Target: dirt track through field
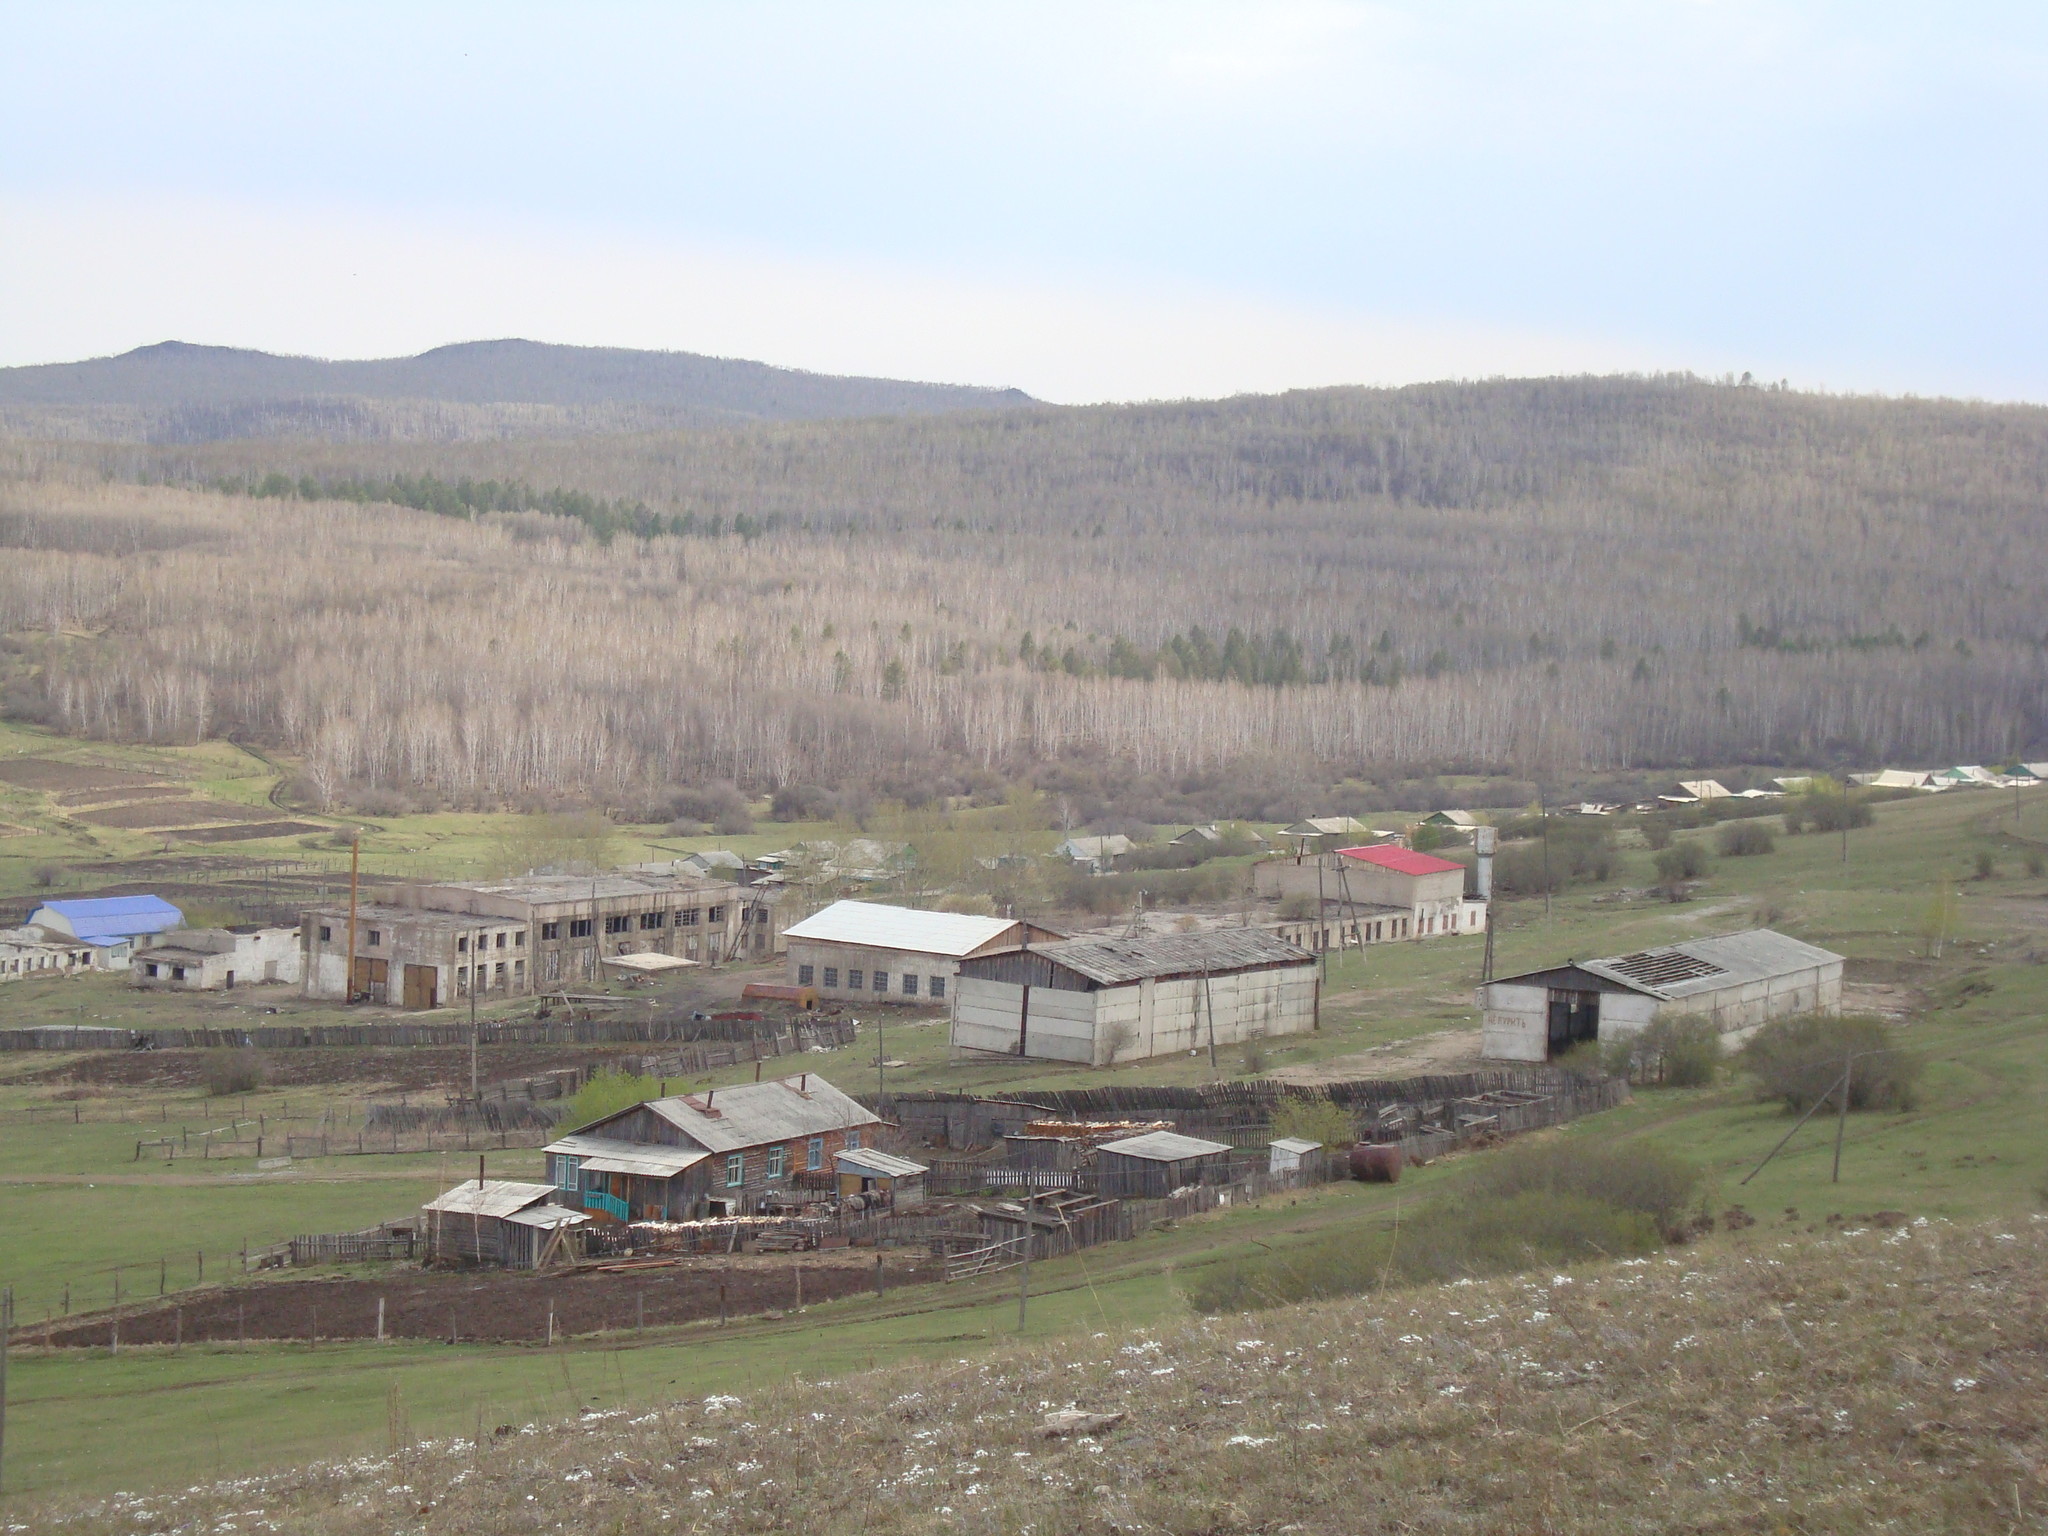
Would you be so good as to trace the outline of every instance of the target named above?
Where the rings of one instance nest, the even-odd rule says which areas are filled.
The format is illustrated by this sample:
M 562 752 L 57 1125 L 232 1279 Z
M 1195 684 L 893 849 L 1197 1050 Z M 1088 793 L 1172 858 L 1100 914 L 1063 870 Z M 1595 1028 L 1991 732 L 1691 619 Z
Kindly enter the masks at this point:
M 388 1274 L 369 1278 L 286 1279 L 191 1291 L 145 1311 L 121 1314 L 118 1335 L 122 1344 L 375 1338 L 378 1300 L 384 1300 L 387 1337 L 496 1343 L 544 1343 L 551 1306 L 558 1336 L 633 1329 L 642 1318 L 650 1328 L 717 1318 L 721 1280 L 725 1283 L 728 1315 L 736 1318 L 790 1310 L 801 1300 L 806 1304 L 873 1292 L 877 1252 L 872 1249 L 843 1249 L 784 1256 L 754 1255 L 697 1258 L 628 1271 L 438 1272 L 394 1265 Z M 21 1342 L 72 1347 L 108 1346 L 114 1334 L 112 1313 L 19 1330 Z M 917 1284 L 937 1276 L 923 1250 L 885 1252 L 885 1288 Z

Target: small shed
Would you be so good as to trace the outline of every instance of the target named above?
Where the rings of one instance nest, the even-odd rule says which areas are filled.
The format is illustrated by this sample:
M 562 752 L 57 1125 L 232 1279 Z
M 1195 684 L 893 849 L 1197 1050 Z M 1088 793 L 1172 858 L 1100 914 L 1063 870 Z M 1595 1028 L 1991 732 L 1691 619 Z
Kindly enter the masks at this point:
M 1164 1130 L 1104 1144 L 1096 1149 L 1096 1194 L 1114 1198 L 1163 1198 L 1184 1187 L 1229 1182 L 1231 1146 Z
M 836 1152 L 835 1161 L 840 1195 L 844 1198 L 858 1195 L 881 1196 L 880 1203 L 897 1210 L 909 1209 L 925 1203 L 928 1166 L 869 1148 Z
M 760 982 L 751 982 L 742 987 L 741 1001 L 776 1001 L 789 1003 L 803 1010 L 814 1010 L 818 1005 L 818 993 L 814 987 Z
M 493 1264 L 513 1268 L 539 1268 L 560 1254 L 564 1233 L 591 1219 L 583 1213 L 552 1203 L 553 1186 L 500 1180 L 469 1180 L 425 1205 L 428 1263 Z
M 1270 1155 L 1269 1172 L 1274 1175 L 1299 1172 L 1305 1175 L 1312 1174 L 1322 1161 L 1323 1143 L 1302 1138 L 1287 1137 L 1274 1139 L 1268 1143 Z

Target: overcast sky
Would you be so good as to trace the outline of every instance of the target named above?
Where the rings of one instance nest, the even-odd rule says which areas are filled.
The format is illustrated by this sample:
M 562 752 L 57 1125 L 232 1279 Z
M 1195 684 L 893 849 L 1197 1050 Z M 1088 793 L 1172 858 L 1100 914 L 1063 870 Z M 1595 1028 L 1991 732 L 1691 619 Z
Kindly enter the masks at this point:
M 0 3 L 0 364 L 66 360 L 170 338 L 354 358 L 491 336 L 704 351 L 817 369 L 1007 385 L 1060 401 L 1201 395 L 1331 383 L 1616 369 L 1730 371 L 1828 388 L 2048 399 L 2048 6 L 1877 3 L 1385 4 L 776 4 L 47 5 Z

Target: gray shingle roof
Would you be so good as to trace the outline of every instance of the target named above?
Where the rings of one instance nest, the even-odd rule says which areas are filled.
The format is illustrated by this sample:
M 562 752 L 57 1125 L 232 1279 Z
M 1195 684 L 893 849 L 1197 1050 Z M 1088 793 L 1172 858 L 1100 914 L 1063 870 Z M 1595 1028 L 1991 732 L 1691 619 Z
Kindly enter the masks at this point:
M 1076 938 L 1033 947 L 1033 953 L 1101 984 L 1112 985 L 1153 977 L 1224 973 L 1279 964 L 1313 964 L 1312 953 L 1272 934 L 1252 929 L 1218 929 L 1181 934 L 1127 938 Z

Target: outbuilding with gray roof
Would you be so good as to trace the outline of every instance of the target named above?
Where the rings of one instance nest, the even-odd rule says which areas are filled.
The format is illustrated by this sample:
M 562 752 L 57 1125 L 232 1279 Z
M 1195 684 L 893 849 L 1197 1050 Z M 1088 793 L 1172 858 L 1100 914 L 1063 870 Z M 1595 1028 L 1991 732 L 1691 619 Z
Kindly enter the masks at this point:
M 1605 959 L 1578 961 L 1495 980 L 1478 988 L 1477 998 L 1483 1013 L 1483 1055 L 1496 1060 L 1544 1061 L 1580 1043 L 1628 1037 L 1660 1017 L 1691 1015 L 1712 1019 L 1727 1045 L 1737 1045 L 1765 1023 L 1779 1017 L 1840 1012 L 1843 956 L 1771 930 L 1755 929 L 1727 935 L 1684 941 Z
M 1314 955 L 1261 929 L 1215 929 L 1174 935 L 1076 938 L 963 959 L 953 1009 L 951 1041 L 961 1049 L 1096 1065 L 1237 1045 L 1251 1039 L 1312 1031 L 1318 1025 L 1319 979 Z

